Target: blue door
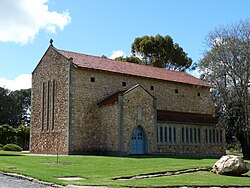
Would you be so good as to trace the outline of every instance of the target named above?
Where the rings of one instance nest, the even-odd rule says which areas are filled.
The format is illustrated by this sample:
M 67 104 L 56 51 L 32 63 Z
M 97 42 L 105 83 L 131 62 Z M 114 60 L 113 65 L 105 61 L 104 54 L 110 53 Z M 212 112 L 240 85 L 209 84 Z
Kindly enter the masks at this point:
M 134 131 L 132 135 L 131 142 L 131 149 L 130 154 L 145 154 L 146 152 L 146 141 L 145 134 L 143 130 L 139 125 Z

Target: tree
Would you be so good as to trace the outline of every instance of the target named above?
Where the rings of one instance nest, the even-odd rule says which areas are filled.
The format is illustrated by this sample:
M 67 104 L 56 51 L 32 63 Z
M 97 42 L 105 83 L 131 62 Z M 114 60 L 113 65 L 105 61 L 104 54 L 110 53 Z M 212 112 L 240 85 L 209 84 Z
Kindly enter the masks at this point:
M 214 98 L 217 105 L 219 118 L 219 125 L 225 126 L 226 129 L 230 134 L 235 136 L 240 141 L 244 158 L 246 159 L 250 159 L 250 88 L 250 20 L 244 20 L 232 25 L 219 27 L 209 34 L 206 41 L 208 49 L 205 51 L 204 56 L 199 65 L 205 79 L 213 84 L 215 90 L 214 93 Z
M 183 71 L 190 67 L 192 63 L 192 59 L 187 56 L 187 52 L 186 54 L 181 47 L 176 43 L 174 43 L 172 38 L 168 35 L 164 37 L 158 34 L 159 35 L 153 36 L 146 36 L 135 38 L 134 42 L 133 42 L 131 47 L 133 56 L 136 57 L 140 57 L 141 59 L 142 64 L 149 65 L 157 67 L 165 68 L 170 70 L 174 70 Z
M 14 107 L 11 109 L 13 110 L 12 113 L 14 113 L 16 117 L 16 126 L 23 125 L 29 126 L 30 122 L 31 106 L 31 89 L 22 89 L 20 90 L 13 91 L 10 93 L 10 97 L 15 103 Z
M 16 143 L 24 149 L 26 149 L 30 146 L 29 145 L 30 129 L 22 125 L 19 126 L 19 127 L 15 129 L 16 141 Z
M 7 124 L 13 124 L 15 120 L 13 119 L 13 115 L 12 106 L 13 108 L 14 103 L 10 97 L 9 98 L 10 91 L 7 89 L 0 87 L 0 125 Z
M 14 91 L 9 91 L 8 89 L 2 88 L 0 86 L 0 125 L 5 124 L 9 124 L 10 126 L 17 127 L 22 124 L 29 126 L 30 121 L 31 103 L 31 89 L 18 90 Z
M 133 56 L 129 56 L 131 57 L 119 57 L 115 58 L 115 60 L 120 61 L 129 62 L 139 64 L 143 64 L 141 60 L 140 59 L 140 58 Z
M 14 143 L 15 141 L 15 132 L 14 128 L 6 124 L 2 125 L 0 127 L 0 144 L 5 145 L 9 143 Z

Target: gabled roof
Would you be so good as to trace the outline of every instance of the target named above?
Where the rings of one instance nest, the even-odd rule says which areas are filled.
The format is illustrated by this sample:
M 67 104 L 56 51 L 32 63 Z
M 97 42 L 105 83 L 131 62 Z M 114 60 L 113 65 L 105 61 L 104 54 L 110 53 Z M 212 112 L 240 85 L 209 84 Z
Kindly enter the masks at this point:
M 107 97 L 101 101 L 97 103 L 97 105 L 102 106 L 102 105 L 106 105 L 113 104 L 118 101 L 118 97 L 122 95 L 125 95 L 130 92 L 134 90 L 135 88 L 140 87 L 152 97 L 155 98 L 152 95 L 139 84 L 136 84 L 136 85 L 132 87 L 129 89 L 121 91 L 119 91 Z
M 157 121 L 169 122 L 186 123 L 203 124 L 217 124 L 217 118 L 212 116 L 213 115 L 205 114 L 190 113 L 184 112 L 169 111 L 163 110 L 157 110 Z
M 123 94 L 125 91 L 119 91 L 115 93 L 101 101 L 96 104 L 101 106 L 104 105 L 106 105 L 113 104 L 118 101 L 118 96 Z
M 180 72 L 176 71 L 168 70 L 161 68 L 154 67 L 150 66 L 142 65 L 126 62 L 117 61 L 106 58 L 82 54 L 74 52 L 67 51 L 54 48 L 56 50 L 61 54 L 64 56 L 69 59 L 72 58 L 73 60 L 73 64 L 78 67 L 81 68 L 93 69 L 98 70 L 111 72 L 124 74 L 142 77 L 167 81 L 176 82 L 194 85 L 207 87 L 211 87 L 211 85 L 206 82 L 192 76 L 184 72 Z

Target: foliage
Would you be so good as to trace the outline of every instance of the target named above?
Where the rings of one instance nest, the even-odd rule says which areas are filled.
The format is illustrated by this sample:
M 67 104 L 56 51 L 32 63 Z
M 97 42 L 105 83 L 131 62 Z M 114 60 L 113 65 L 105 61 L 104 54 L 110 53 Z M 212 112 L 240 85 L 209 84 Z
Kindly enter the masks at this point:
M 2 150 L 3 144 L 0 144 L 0 150 Z
M 19 127 L 15 129 L 16 141 L 18 145 L 22 146 L 23 149 L 27 149 L 29 144 L 30 132 L 30 128 L 26 127 L 22 125 L 19 126 Z
M 249 90 L 250 82 L 250 20 L 242 21 L 226 27 L 221 27 L 216 29 L 208 35 L 207 42 L 208 50 L 205 51 L 204 57 L 201 61 L 200 66 L 204 79 L 208 80 L 216 88 L 213 92 L 214 99 L 217 105 L 218 113 L 220 120 L 219 124 L 225 126 L 228 133 L 231 137 L 235 136 L 240 141 L 244 158 L 246 159 L 250 159 L 250 100 Z
M 0 144 L 5 145 L 11 143 L 15 143 L 22 146 L 23 148 L 28 149 L 29 144 L 29 140 L 30 130 L 29 128 L 22 125 L 16 128 L 14 128 L 6 124 L 0 126 Z
M 27 155 L 17 156 L 18 153 L 6 152 L 0 152 L 0 171 L 18 173 L 33 177 L 43 181 L 52 182 L 57 184 L 66 185 L 70 184 L 79 185 L 90 185 L 114 187 L 155 187 L 178 186 L 230 186 L 245 186 L 249 185 L 249 179 L 245 177 L 234 177 L 217 175 L 209 172 L 200 172 L 160 178 L 149 178 L 141 180 L 128 180 L 121 181 L 112 179 L 114 178 L 148 173 L 169 171 L 186 169 L 200 167 L 211 167 L 218 159 L 186 158 L 156 157 L 139 157 L 135 158 L 129 157 L 115 157 L 93 156 L 60 156 L 60 162 L 71 163 L 71 165 L 55 164 L 56 160 L 56 156 L 39 156 Z M 81 177 L 86 179 L 84 180 L 76 181 L 72 182 L 60 180 L 56 178 L 63 177 Z
M 15 106 L 14 111 L 16 115 L 17 121 L 17 122 L 16 126 L 21 124 L 25 125 L 29 125 L 30 123 L 31 104 L 31 89 L 22 89 L 20 90 L 12 91 L 10 94 L 11 99 L 15 102 Z
M 174 70 L 183 71 L 190 67 L 192 63 L 192 59 L 187 56 L 187 55 L 179 45 L 179 44 L 173 42 L 173 39 L 169 36 L 168 35 L 164 37 L 158 34 L 159 35 L 153 36 L 147 36 L 139 37 L 135 38 L 134 42 L 133 42 L 131 47 L 133 56 L 136 57 L 140 57 L 141 59 L 142 64 L 149 65 L 157 67 L 165 68 L 170 70 Z
M 115 58 L 115 60 L 120 61 L 129 62 L 139 64 L 143 64 L 143 63 L 140 59 L 140 58 L 133 56 L 129 56 L 131 57 L 119 57 Z
M 19 146 L 15 144 L 6 144 L 5 147 L 4 145 L 2 149 L 5 151 L 22 151 L 22 148 Z
M 10 93 L 11 92 L 7 89 L 0 87 L 0 125 L 7 124 L 12 124 L 15 120 L 13 119 L 12 110 L 13 112 L 12 108 L 14 104 L 14 102 L 12 100 L 9 95 Z
M 2 125 L 0 127 L 0 144 L 6 145 L 6 144 L 15 142 L 15 132 L 14 128 L 6 124 Z
M 27 89 L 12 91 L 10 91 L 7 89 L 0 87 L 0 125 L 5 124 L 9 124 L 10 126 L 17 127 L 18 125 L 23 124 L 29 126 L 30 120 L 30 115 L 31 109 L 30 111 L 31 105 L 31 89 Z

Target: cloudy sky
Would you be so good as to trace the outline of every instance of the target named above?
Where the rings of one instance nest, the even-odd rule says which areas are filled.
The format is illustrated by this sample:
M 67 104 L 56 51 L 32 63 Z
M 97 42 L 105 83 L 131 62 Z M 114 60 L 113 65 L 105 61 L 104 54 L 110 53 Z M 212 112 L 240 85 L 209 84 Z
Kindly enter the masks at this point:
M 112 58 L 123 55 L 130 55 L 131 44 L 136 37 L 159 34 L 164 36 L 169 35 L 173 38 L 174 42 L 178 43 L 196 63 L 202 56 L 202 52 L 204 49 L 204 42 L 206 35 L 216 27 L 229 24 L 242 19 L 250 19 L 250 0 L 137 0 L 128 0 L 124 1 L 114 0 L 86 0 L 82 1 L 70 0 L 0 0 L 0 87 L 5 87 L 12 90 L 30 88 L 31 86 L 31 74 L 48 47 L 50 38 L 53 38 L 55 47 L 58 48 L 98 56 L 105 55 L 110 58 Z

